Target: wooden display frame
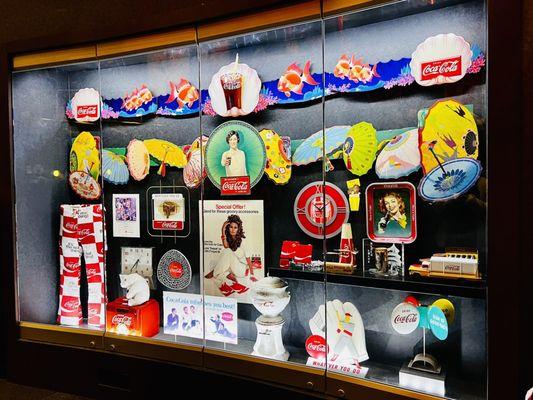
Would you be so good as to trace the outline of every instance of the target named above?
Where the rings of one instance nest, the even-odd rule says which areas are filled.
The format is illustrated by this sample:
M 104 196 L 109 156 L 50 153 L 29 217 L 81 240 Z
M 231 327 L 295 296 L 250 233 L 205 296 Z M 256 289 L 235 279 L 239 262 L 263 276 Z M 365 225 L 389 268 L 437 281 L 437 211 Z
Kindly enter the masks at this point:
M 397 399 L 412 398 L 433 400 L 438 398 L 386 385 L 328 372 L 323 383 L 301 385 L 307 378 L 316 375 L 305 369 L 297 371 L 300 376 L 296 385 L 289 382 L 295 370 L 284 364 L 208 349 L 198 351 L 187 346 L 169 345 L 155 340 L 124 338 L 109 334 L 97 334 L 92 331 L 24 322 L 17 323 L 15 268 L 4 268 L 2 288 L 5 320 L 7 324 L 8 363 L 12 366 L 9 379 L 28 384 L 35 382 L 30 377 L 17 374 L 27 360 L 18 358 L 20 354 L 42 355 L 53 362 L 47 344 L 52 343 L 75 347 L 67 350 L 79 357 L 79 364 L 94 359 L 86 354 L 103 350 L 102 354 L 115 353 L 199 366 L 203 365 L 205 369 L 241 375 L 243 370 L 251 373 L 247 376 L 266 379 L 252 370 L 267 371 L 267 380 L 318 392 L 324 391 L 328 396 L 367 399 Z M 507 140 L 504 135 L 492 135 L 488 156 L 491 173 L 491 189 L 489 193 L 489 221 L 493 221 L 488 236 L 491 257 L 489 263 L 491 282 L 499 282 L 488 291 L 488 358 L 488 395 L 492 398 L 514 398 L 518 387 L 519 368 L 518 337 L 521 318 L 518 311 L 519 301 L 518 293 L 523 283 L 516 279 L 527 263 L 519 242 L 521 230 L 531 233 L 520 216 L 522 211 L 528 201 L 520 198 L 520 191 L 508 189 L 522 187 L 522 164 L 527 158 L 525 153 L 527 146 L 517 147 L 516 142 Z M 1 93 L 9 105 L 0 108 L 0 118 L 3 122 L 1 159 L 6 178 L 2 180 L 3 220 L 6 226 L 2 244 L 2 261 L 5 266 L 16 266 L 14 242 L 14 211 L 10 74 L 14 71 L 92 60 L 208 40 L 224 36 L 314 19 L 383 3 L 382 1 L 352 0 L 322 0 L 303 3 L 276 10 L 271 10 L 245 17 L 205 24 L 183 30 L 149 35 L 129 39 L 111 40 L 105 42 L 40 52 L 28 52 L 32 47 L 8 46 L 0 50 Z M 492 131 L 513 131 L 522 133 L 522 109 L 526 110 L 521 99 L 523 81 L 519 73 L 508 75 L 506 79 L 497 79 L 506 71 L 520 71 L 521 67 L 521 2 L 506 4 L 488 1 L 489 29 L 489 52 L 492 61 L 489 71 L 489 99 L 506 92 L 507 103 L 489 102 L 488 117 Z M 494 224 L 503 214 L 508 218 L 504 238 Z M 50 48 L 67 44 L 48 39 L 40 45 Z M 506 160 L 505 169 L 494 168 L 497 159 Z M 201 355 L 202 361 L 199 365 L 190 355 Z M 312 10 L 304 12 L 305 4 L 312 5 Z M 288 16 L 282 16 L 280 10 L 291 11 Z M 506 315 L 506 324 L 501 323 L 501 315 Z M 191 41 L 191 30 L 195 38 Z M 510 268 L 499 268 L 504 264 Z

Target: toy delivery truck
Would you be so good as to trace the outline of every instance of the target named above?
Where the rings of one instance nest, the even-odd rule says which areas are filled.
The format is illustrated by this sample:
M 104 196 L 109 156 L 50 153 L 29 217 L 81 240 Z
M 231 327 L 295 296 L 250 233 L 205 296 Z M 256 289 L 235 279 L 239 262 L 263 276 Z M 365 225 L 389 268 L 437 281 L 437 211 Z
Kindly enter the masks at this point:
M 430 259 L 421 259 L 421 264 L 414 264 L 409 267 L 409 274 L 427 277 L 458 279 L 480 280 L 481 276 L 478 270 L 478 253 L 474 251 L 448 251 L 441 253 L 434 254 Z

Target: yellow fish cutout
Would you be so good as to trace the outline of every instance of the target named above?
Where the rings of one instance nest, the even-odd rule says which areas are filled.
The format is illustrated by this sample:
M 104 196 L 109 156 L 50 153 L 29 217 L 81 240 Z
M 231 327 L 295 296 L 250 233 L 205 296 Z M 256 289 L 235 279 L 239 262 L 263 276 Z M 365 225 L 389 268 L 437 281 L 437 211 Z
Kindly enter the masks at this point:
M 275 132 L 272 130 L 264 129 L 259 132 L 259 134 L 265 144 L 267 159 L 267 164 L 266 162 L 265 172 L 269 178 L 277 184 L 285 184 L 290 180 L 292 168 L 292 163 L 285 151 L 282 138 Z
M 421 161 L 424 173 L 426 174 L 438 166 L 437 158 L 441 163 L 458 158 L 467 158 L 478 159 L 478 146 L 479 142 L 478 129 L 472 114 L 466 107 L 457 101 L 453 100 L 443 100 L 437 102 L 431 106 L 425 118 L 424 125 L 420 130 L 419 148 L 421 155 Z
M 96 140 L 90 132 L 84 131 L 77 136 L 73 142 L 70 153 L 70 167 L 69 165 L 70 172 L 81 171 L 88 172 L 96 180 L 98 179 L 100 171 L 100 156 Z

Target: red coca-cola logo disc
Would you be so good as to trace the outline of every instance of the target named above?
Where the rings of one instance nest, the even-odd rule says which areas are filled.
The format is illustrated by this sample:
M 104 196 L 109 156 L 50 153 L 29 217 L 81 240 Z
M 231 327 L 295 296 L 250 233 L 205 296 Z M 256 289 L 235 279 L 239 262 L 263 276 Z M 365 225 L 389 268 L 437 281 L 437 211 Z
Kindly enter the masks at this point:
M 319 335 L 313 335 L 307 338 L 305 346 L 306 350 L 310 357 L 317 359 L 322 359 L 326 358 L 326 357 L 329 352 L 329 347 L 326 343 L 325 338 Z
M 180 278 L 183 274 L 183 268 L 182 264 L 176 261 L 170 263 L 168 268 L 169 270 L 169 274 L 174 278 Z

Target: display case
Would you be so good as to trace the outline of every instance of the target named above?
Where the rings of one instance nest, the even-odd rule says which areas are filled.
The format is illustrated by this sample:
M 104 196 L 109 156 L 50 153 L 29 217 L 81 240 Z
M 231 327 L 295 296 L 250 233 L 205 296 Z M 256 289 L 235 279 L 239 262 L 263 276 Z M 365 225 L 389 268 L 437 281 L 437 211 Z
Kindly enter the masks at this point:
M 489 338 L 493 313 L 488 305 L 495 279 L 503 277 L 491 260 L 493 229 L 487 175 L 506 166 L 494 156 L 488 141 L 489 88 L 489 5 L 483 0 L 354 4 L 323 0 L 233 21 L 216 22 L 177 32 L 174 41 L 140 40 L 90 45 L 84 58 L 66 59 L 16 62 L 11 77 L 14 264 L 16 280 L 17 338 L 25 342 L 99 349 L 101 359 L 133 356 L 258 380 L 306 391 L 310 394 L 354 398 L 484 399 L 490 396 Z M 494 187 L 503 187 L 502 175 L 497 172 Z M 501 211 L 503 200 L 494 198 L 494 210 Z

